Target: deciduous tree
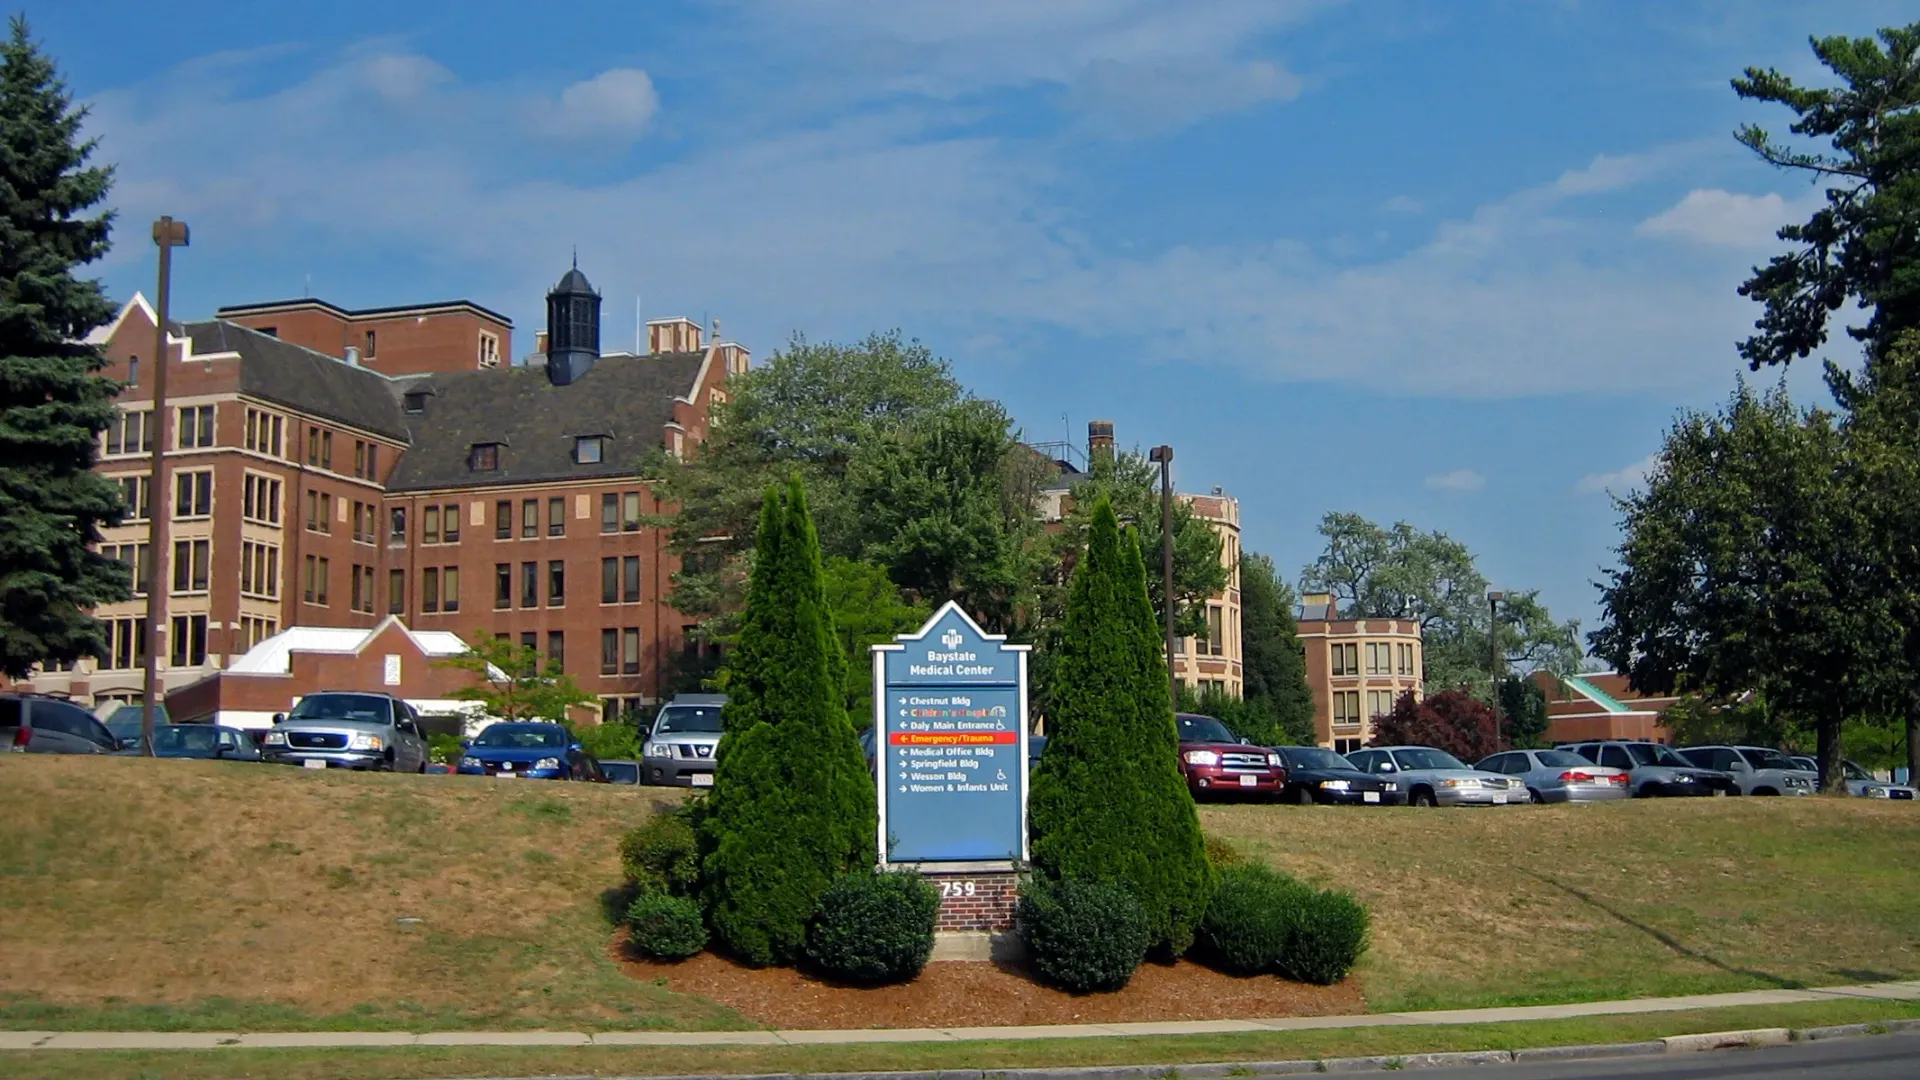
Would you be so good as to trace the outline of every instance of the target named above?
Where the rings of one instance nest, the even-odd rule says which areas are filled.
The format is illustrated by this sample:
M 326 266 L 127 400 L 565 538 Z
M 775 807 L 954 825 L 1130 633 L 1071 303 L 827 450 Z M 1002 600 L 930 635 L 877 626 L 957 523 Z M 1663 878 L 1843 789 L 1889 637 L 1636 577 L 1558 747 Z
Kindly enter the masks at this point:
M 1416 745 L 1433 747 L 1448 752 L 1469 765 L 1503 749 L 1494 715 L 1486 703 L 1462 691 L 1447 690 L 1417 700 L 1411 693 L 1403 694 L 1389 715 L 1374 718 L 1372 746 Z
M 469 651 L 435 662 L 439 666 L 467 671 L 474 676 L 476 684 L 459 688 L 451 694 L 455 699 L 479 703 L 487 715 L 502 720 L 568 722 L 569 707 L 594 703 L 594 697 L 584 692 L 562 667 L 546 659 L 534 648 L 483 632 L 475 634 L 469 643 Z

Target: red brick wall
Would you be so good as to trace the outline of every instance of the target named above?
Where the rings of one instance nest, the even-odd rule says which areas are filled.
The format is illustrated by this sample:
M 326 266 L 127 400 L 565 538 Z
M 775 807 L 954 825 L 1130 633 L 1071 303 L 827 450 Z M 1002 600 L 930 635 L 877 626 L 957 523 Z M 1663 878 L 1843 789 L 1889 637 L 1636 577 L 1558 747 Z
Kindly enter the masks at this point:
M 1014 924 L 1014 910 L 1018 897 L 1018 877 L 1010 872 L 984 872 L 980 873 L 930 873 L 925 875 L 943 894 L 936 932 L 998 932 L 1010 930 Z
M 229 321 L 256 329 L 272 329 L 279 338 L 339 358 L 349 346 L 362 349 L 361 364 L 390 375 L 473 370 L 479 367 L 479 339 L 483 330 L 499 337 L 501 367 L 507 366 L 512 355 L 511 327 L 466 308 L 399 313 L 383 316 L 354 316 L 348 320 L 317 306 L 311 308 L 228 315 Z M 375 333 L 375 348 L 371 357 L 365 353 L 367 332 Z

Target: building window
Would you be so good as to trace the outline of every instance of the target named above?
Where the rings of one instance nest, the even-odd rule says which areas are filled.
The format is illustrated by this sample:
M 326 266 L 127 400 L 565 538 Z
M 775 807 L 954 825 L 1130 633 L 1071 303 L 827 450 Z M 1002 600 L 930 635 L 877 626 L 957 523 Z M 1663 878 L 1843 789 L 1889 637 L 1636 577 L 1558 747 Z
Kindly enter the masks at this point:
M 195 667 L 203 665 L 206 659 L 207 616 L 203 614 L 171 616 L 170 663 L 173 667 Z
M 559 674 L 564 672 L 564 633 L 560 631 L 549 631 L 547 635 L 547 651 L 548 671 L 553 674 Z
M 151 511 L 151 488 L 149 476 L 121 476 L 117 480 L 122 501 L 127 509 L 127 516 L 122 522 L 144 521 L 149 519 Z
M 278 597 L 278 549 L 270 545 L 248 542 L 242 542 L 241 591 L 243 595 L 274 599 Z
M 1358 658 L 1358 645 L 1353 643 L 1336 643 L 1331 645 L 1331 674 L 1335 676 L 1359 675 Z
M 99 550 L 104 557 L 121 562 L 126 568 L 130 587 L 135 597 L 146 594 L 150 572 L 150 547 L 147 543 L 130 544 L 104 545 Z
M 478 361 L 480 367 L 497 367 L 500 362 L 500 343 L 497 335 L 482 332 L 478 336 Z
M 178 540 L 173 543 L 172 593 L 205 593 L 208 588 L 210 556 L 210 540 Z
M 602 558 L 602 595 L 601 604 L 613 604 L 618 602 L 620 578 L 619 559 L 615 557 Z
M 451 613 L 460 609 L 459 593 L 459 568 L 455 566 L 441 568 L 441 597 L 442 611 Z
M 149 411 L 122 410 L 109 425 L 106 432 L 106 454 L 110 456 L 129 455 L 152 451 L 153 435 Z
M 439 569 L 430 567 L 421 571 L 422 589 L 422 613 L 438 613 L 440 593 Z
M 244 445 L 250 450 L 275 457 L 282 456 L 282 442 L 283 420 L 281 416 L 250 408 L 246 410 L 246 425 Z
M 470 448 L 469 467 L 471 471 L 497 471 L 499 464 L 499 443 L 477 443 Z
M 328 599 L 329 558 L 307 555 L 304 561 L 303 599 L 307 603 L 327 607 Z
M 147 623 L 145 618 L 121 618 L 106 621 L 108 645 L 107 655 L 101 661 L 102 670 L 128 670 L 143 667 L 145 663 L 147 642 Z
M 307 530 L 323 533 L 330 533 L 333 516 L 333 496 L 329 493 L 308 490 L 307 495 L 307 517 L 306 526 Z
M 1365 645 L 1366 671 L 1367 675 L 1392 675 L 1392 643 L 1384 643 L 1370 642 Z
M 510 563 L 496 563 L 496 589 L 494 605 L 496 609 L 510 608 L 512 601 L 512 567 Z
M 244 616 L 239 620 L 241 640 L 248 650 L 263 641 L 277 633 L 277 623 L 273 620 L 255 617 Z
M 618 630 L 611 628 L 602 629 L 601 642 L 601 675 L 613 675 L 618 673 L 619 651 Z
M 441 509 L 437 506 L 429 505 L 423 510 L 422 527 L 422 544 L 438 544 L 440 540 Z
M 534 607 L 538 605 L 538 571 L 539 567 L 537 562 L 528 561 L 521 563 L 521 607 Z
M 1207 656 L 1223 656 L 1226 652 L 1226 644 L 1224 640 L 1224 609 L 1219 605 L 1209 605 L 1207 609 L 1207 641 L 1206 646 Z
M 512 502 L 505 500 L 500 500 L 495 503 L 495 533 L 496 539 L 510 539 L 512 534 Z
M 1399 674 L 1403 676 L 1413 676 L 1413 646 L 1408 643 L 1403 643 L 1398 646 Z
M 375 331 L 370 329 L 365 332 L 365 339 L 364 354 L 365 358 L 370 360 L 374 358 L 376 354 L 376 346 L 377 340 Z
M 640 493 L 636 491 L 623 493 L 623 509 L 622 530 L 629 532 L 637 531 L 640 526 Z
M 377 508 L 372 504 L 355 501 L 352 506 L 353 536 L 354 541 L 371 545 L 375 543 L 375 537 Z
M 247 472 L 243 478 L 243 516 L 246 520 L 261 524 L 278 526 L 281 519 L 281 506 L 282 481 L 276 478 Z
M 409 414 L 423 414 L 426 410 L 428 393 L 422 391 L 409 391 L 403 395 L 404 407 L 405 412 Z
M 521 538 L 536 538 L 539 534 L 539 503 L 537 499 L 524 499 L 521 505 Z
M 181 407 L 177 413 L 176 447 L 180 449 L 206 448 L 214 446 L 214 405 Z
M 211 471 L 178 472 L 175 476 L 175 514 L 176 518 L 205 517 L 210 516 L 213 476 Z
M 630 627 L 622 630 L 622 669 L 624 674 L 638 674 L 640 670 L 640 629 Z
M 619 516 L 619 498 L 617 494 L 609 492 L 602 495 L 601 502 L 601 526 L 600 531 L 604 534 L 617 532 L 619 528 L 618 522 Z
M 1353 753 L 1362 748 L 1362 740 L 1355 738 L 1334 739 L 1334 752 L 1343 755 Z
M 312 467 L 319 467 L 319 448 L 320 442 L 319 437 L 320 433 L 318 428 L 309 426 L 308 430 L 307 443 L 307 466 Z
M 389 571 L 388 580 L 388 609 L 390 613 L 402 615 L 405 611 L 406 591 L 404 570 L 394 569 Z
M 574 451 L 574 462 L 580 464 L 597 464 L 602 462 L 604 450 L 604 438 L 600 436 L 580 436 L 575 438 Z
M 538 639 L 537 631 L 525 631 L 520 634 L 519 642 L 525 656 L 529 673 L 536 673 L 538 669 L 538 659 L 537 655 Z
M 1337 691 L 1332 694 L 1333 722 L 1334 726 L 1352 726 L 1360 723 L 1359 702 L 1359 691 Z
M 623 577 L 622 603 L 638 603 L 641 598 L 641 585 L 640 558 L 636 556 L 627 556 L 622 559 Z
M 363 440 L 355 439 L 355 453 L 354 476 L 360 478 L 365 478 L 368 474 L 368 444 Z
M 1376 691 L 1369 690 L 1368 697 L 1367 716 L 1374 718 L 1379 718 L 1390 714 L 1393 710 L 1396 698 L 1395 692 L 1390 690 Z
M 371 613 L 375 607 L 374 590 L 374 567 L 354 563 L 350 568 L 350 609 L 357 612 Z
M 563 497 L 553 497 L 548 500 L 547 510 L 548 514 L 548 535 L 556 537 L 564 536 L 566 532 L 565 501 Z
M 453 544 L 458 543 L 460 535 L 460 504 L 449 504 L 444 507 L 442 538 L 442 543 Z
M 332 471 L 332 450 L 333 440 L 331 431 L 322 431 L 321 435 L 320 458 L 320 468 L 327 471 Z
M 548 606 L 553 607 L 565 606 L 565 562 L 561 560 L 551 560 L 548 564 Z
M 136 356 L 130 356 L 128 363 L 128 377 L 127 381 L 129 386 L 137 386 L 139 381 L 139 358 Z

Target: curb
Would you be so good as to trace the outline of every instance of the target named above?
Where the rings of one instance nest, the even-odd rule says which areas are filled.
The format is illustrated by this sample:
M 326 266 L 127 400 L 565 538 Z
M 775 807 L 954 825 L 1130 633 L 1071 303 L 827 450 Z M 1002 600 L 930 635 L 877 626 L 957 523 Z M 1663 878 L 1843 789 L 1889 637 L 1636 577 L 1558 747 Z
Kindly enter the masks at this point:
M 1785 1027 L 1737 1031 L 1705 1033 L 1668 1037 L 1661 1040 L 1667 1053 L 1695 1052 L 1713 1050 L 1751 1048 L 1786 1045 L 1793 1040 L 1791 1031 Z

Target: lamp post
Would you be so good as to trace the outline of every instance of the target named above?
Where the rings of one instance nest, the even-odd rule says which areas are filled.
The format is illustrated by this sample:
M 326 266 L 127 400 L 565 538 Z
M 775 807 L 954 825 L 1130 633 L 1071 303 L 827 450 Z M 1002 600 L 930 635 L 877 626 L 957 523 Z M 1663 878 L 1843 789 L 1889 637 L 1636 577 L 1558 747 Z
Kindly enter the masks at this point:
M 164 215 L 153 224 L 152 237 L 158 248 L 158 271 L 155 342 L 152 364 L 154 373 L 154 398 L 146 429 L 153 439 L 150 461 L 149 498 L 149 555 L 147 569 L 146 647 L 142 712 L 141 754 L 153 757 L 154 707 L 160 691 L 158 664 L 166 616 L 167 562 L 165 546 L 168 540 L 167 519 L 172 503 L 164 472 L 169 429 L 166 387 L 169 354 L 168 331 L 171 249 L 189 245 L 189 231 L 186 223 Z
M 1500 603 L 1506 599 L 1503 591 L 1489 591 L 1487 595 L 1489 606 L 1489 649 L 1490 701 L 1496 724 L 1496 736 L 1503 749 L 1506 743 L 1501 706 L 1499 699 L 1500 672 L 1497 611 Z
M 1178 705 L 1178 681 L 1175 672 L 1175 602 L 1173 580 L 1172 535 L 1172 495 L 1170 483 L 1170 465 L 1173 458 L 1173 447 L 1160 444 L 1149 451 L 1149 461 L 1160 465 L 1162 526 L 1161 548 L 1163 579 L 1163 599 L 1166 657 L 1169 676 L 1170 701 Z

